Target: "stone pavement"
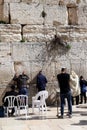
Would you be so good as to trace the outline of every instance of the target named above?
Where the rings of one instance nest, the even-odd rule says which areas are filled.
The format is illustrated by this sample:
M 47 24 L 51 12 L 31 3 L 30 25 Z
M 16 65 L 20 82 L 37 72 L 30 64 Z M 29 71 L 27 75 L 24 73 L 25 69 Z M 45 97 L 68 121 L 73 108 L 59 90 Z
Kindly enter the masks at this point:
M 29 113 L 27 120 L 23 114 L 23 110 L 22 112 L 22 116 L 18 117 L 12 117 L 6 118 L 8 117 L 0 118 L 0 130 L 78 130 L 76 129 L 81 130 L 87 130 L 87 104 L 86 104 L 84 105 L 73 106 L 73 114 L 72 118 L 69 118 L 66 116 L 67 112 L 67 108 L 65 108 L 65 112 L 64 119 L 58 119 L 56 115 L 57 113 L 57 108 L 55 107 L 48 107 L 47 115 L 45 112 L 43 115 L 38 115 L 38 113 L 36 110 L 35 114 L 32 114 L 32 111 L 30 107 L 29 110 L 30 115 Z

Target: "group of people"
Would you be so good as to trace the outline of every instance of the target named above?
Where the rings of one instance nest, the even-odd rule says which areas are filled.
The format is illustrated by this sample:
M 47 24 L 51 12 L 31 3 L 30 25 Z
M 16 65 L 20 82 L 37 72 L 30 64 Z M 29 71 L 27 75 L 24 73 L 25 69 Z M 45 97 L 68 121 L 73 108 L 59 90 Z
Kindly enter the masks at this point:
M 61 73 L 57 75 L 58 82 L 59 84 L 60 92 L 61 108 L 61 114 L 60 118 L 63 118 L 64 116 L 64 111 L 65 99 L 67 99 L 68 107 L 68 114 L 67 114 L 71 119 L 72 115 L 72 105 L 74 105 L 74 100 L 75 101 L 77 102 L 75 104 L 78 105 L 79 103 L 83 103 L 83 99 L 84 99 L 84 103 L 86 103 L 86 91 L 87 81 L 85 80 L 84 80 L 83 76 L 80 76 L 80 80 L 77 74 L 73 71 L 71 71 L 71 74 L 69 74 L 66 72 L 66 68 L 62 68 L 61 71 Z M 80 96 L 81 98 L 81 99 L 79 98 Z
M 72 105 L 74 105 L 74 100 L 75 101 L 77 102 L 75 104 L 78 105 L 79 103 L 83 103 L 83 99 L 84 99 L 84 103 L 86 103 L 86 89 L 84 89 L 87 85 L 87 81 L 85 80 L 84 80 L 83 76 L 80 76 L 80 80 L 77 74 L 73 71 L 72 70 L 70 74 L 69 75 L 66 71 L 66 68 L 62 68 L 61 71 L 61 73 L 57 75 L 58 83 L 59 83 L 60 93 L 60 97 L 61 105 L 60 103 L 61 109 L 61 116 L 59 117 L 63 118 L 64 116 L 64 111 L 65 99 L 67 99 L 68 107 L 68 116 L 71 117 L 72 117 Z M 14 83 L 11 87 L 11 91 L 6 92 L 2 100 L 4 104 L 4 106 L 6 106 L 9 104 L 6 102 L 4 102 L 5 97 L 7 96 L 14 95 L 14 96 L 21 95 L 21 94 L 29 96 L 28 95 L 28 82 L 29 78 L 24 71 L 20 75 L 16 74 L 15 75 L 13 78 Z M 42 91 L 46 89 L 47 80 L 46 76 L 43 75 L 42 70 L 40 71 L 39 72 L 37 76 L 36 88 L 38 89 L 38 93 L 40 91 Z M 18 90 L 16 93 L 15 88 L 15 84 L 16 85 Z M 14 111 L 14 109 L 12 109 L 11 115 L 13 115 Z M 79 98 L 80 97 L 82 98 Z
M 4 106 L 8 106 L 8 102 L 6 102 L 8 101 L 4 102 L 5 97 L 8 96 L 12 96 L 23 95 L 21 94 L 29 96 L 28 95 L 28 82 L 29 78 L 27 74 L 26 76 L 26 74 L 23 70 L 22 74 L 18 75 L 17 72 L 13 78 L 14 83 L 15 84 L 11 85 L 10 89 L 11 87 L 11 90 L 6 92 L 2 100 Z M 46 77 L 42 74 L 42 71 L 40 71 L 37 76 L 37 85 L 36 86 L 38 90 L 38 92 L 44 90 L 45 90 L 47 81 Z M 11 112 L 10 111 L 9 115 L 13 115 L 14 113 L 14 107 Z M 16 89 L 16 85 L 17 87 L 17 91 L 15 91 Z M 15 104 L 16 106 L 16 103 Z

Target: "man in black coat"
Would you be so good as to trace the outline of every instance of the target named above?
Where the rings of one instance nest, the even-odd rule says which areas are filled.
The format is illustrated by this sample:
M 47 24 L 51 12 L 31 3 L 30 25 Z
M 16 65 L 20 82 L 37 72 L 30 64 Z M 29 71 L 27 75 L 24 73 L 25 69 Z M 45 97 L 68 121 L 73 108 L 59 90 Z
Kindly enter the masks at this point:
M 27 82 L 29 79 L 29 78 L 25 73 L 23 70 L 22 74 L 19 75 L 19 76 L 16 74 L 13 79 L 15 82 L 16 80 L 17 87 L 19 91 L 19 94 L 28 95 Z
M 72 113 L 72 100 L 71 96 L 70 83 L 69 85 L 70 80 L 70 76 L 67 72 L 66 74 L 66 68 L 62 68 L 61 71 L 61 73 L 57 75 L 57 78 L 59 83 L 60 93 L 61 107 L 61 118 L 63 118 L 64 114 L 64 110 L 65 100 L 66 97 L 68 104 L 69 117 L 71 117 Z

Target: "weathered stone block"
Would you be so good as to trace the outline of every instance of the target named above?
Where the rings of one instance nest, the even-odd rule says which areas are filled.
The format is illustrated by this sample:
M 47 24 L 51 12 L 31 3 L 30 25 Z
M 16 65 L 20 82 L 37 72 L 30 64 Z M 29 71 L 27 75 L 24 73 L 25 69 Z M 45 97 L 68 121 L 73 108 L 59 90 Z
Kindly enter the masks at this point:
M 79 58 L 85 59 L 84 52 L 85 51 L 80 48 L 83 48 L 83 43 L 74 41 L 71 45 L 72 47 L 71 51 L 70 49 L 69 57 L 70 59 L 74 59 L 75 56 L 75 59 L 79 61 L 81 59 Z M 79 54 L 80 54 L 80 55 L 79 56 Z
M 82 5 L 84 6 L 79 6 L 78 11 L 78 24 L 81 25 L 87 25 L 87 5 Z
M 10 44 L 4 45 L 6 44 L 1 43 L 3 44 L 0 44 L 0 64 L 3 64 L 1 63 L 5 61 L 6 62 L 11 62 L 12 61 L 11 56 L 11 51 Z
M 9 7 L 8 3 L 7 3 L 0 5 L 0 21 L 3 21 L 7 23 L 9 22 Z
M 45 10 L 46 14 L 47 14 L 45 19 L 45 23 L 49 25 L 53 25 L 54 21 L 57 21 L 60 25 L 64 25 L 68 24 L 68 15 L 66 6 L 62 6 L 54 5 L 52 6 L 45 6 Z
M 13 44 L 13 48 L 12 51 L 13 49 L 13 54 L 12 54 L 14 62 L 15 61 L 20 61 L 18 62 L 22 61 L 20 62 L 29 61 L 31 62 L 32 61 L 40 61 L 38 60 L 43 61 L 46 57 L 44 56 L 47 56 L 43 54 L 45 54 L 44 50 L 42 53 L 43 47 L 45 50 L 45 44 L 44 43 L 40 44 L 42 43 L 16 43 L 18 44 Z
M 22 0 L 22 2 L 24 2 L 28 4 L 34 2 L 32 1 L 37 1 L 35 0 Z
M 11 81 L 13 77 L 14 71 L 14 66 L 12 62 L 2 62 L 0 65 L 0 73 L 1 71 L 0 79 L 0 83 L 5 86 L 7 86 Z
M 15 3 L 20 2 L 20 0 L 4 0 L 4 3 Z
M 41 12 L 43 8 L 43 6 L 41 5 L 36 6 L 36 4 L 29 4 L 31 5 L 24 3 L 14 3 L 16 4 L 12 3 L 10 5 L 11 22 L 12 23 L 18 24 L 16 23 L 25 24 L 42 24 L 43 22 L 43 18 L 41 16 Z
M 0 0 L 0 4 L 3 4 L 3 0 Z
M 20 41 L 21 39 L 21 25 L 15 24 L 0 24 L 0 32 L 1 36 L 0 34 L 0 40 L 6 42 Z
M 22 2 L 28 3 L 32 3 L 30 2 L 34 3 L 41 4 L 45 6 L 47 4 L 52 5 L 56 4 L 57 5 L 60 0 L 22 0 Z
M 50 26 L 46 25 L 45 26 L 41 25 L 27 25 L 23 27 L 23 36 L 25 40 L 29 41 L 33 42 L 31 41 L 36 42 L 43 42 L 46 41 L 44 42 L 51 40 L 49 39 L 53 39 L 51 38 L 55 35 L 56 31 L 55 33 L 55 27 Z
M 77 25 L 78 23 L 77 11 L 77 7 L 73 7 L 71 8 L 72 7 L 68 8 L 68 24 L 71 25 Z

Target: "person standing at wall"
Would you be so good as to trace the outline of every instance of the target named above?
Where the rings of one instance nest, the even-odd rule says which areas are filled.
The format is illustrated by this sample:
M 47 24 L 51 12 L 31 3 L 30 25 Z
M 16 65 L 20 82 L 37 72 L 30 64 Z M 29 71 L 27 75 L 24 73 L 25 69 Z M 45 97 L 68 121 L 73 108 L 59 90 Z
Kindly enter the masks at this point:
M 72 101 L 71 96 L 72 98 L 71 94 L 70 83 L 69 85 L 70 81 L 70 76 L 67 72 L 66 74 L 66 68 L 62 68 L 61 71 L 61 73 L 57 75 L 58 83 L 59 83 L 60 93 L 61 107 L 61 114 L 60 118 L 64 118 L 64 112 L 65 98 L 67 99 L 68 106 L 68 110 L 69 114 L 68 115 L 70 119 L 72 116 Z
M 37 85 L 36 86 L 38 90 L 38 92 L 41 91 L 45 90 L 47 82 L 47 80 L 46 76 L 42 74 L 42 70 L 38 72 L 40 73 L 37 75 Z
M 79 78 L 77 74 L 73 71 L 71 71 L 70 78 L 70 85 L 72 92 L 72 105 L 76 104 L 77 106 L 79 103 L 80 90 L 79 79 Z M 76 103 L 75 104 L 75 102 L 76 102 Z
M 19 75 L 19 77 L 16 73 L 13 79 L 15 82 L 16 80 L 18 91 L 19 89 L 19 94 L 29 95 L 28 94 L 28 92 L 27 83 L 29 79 L 29 78 L 25 73 L 23 70 L 22 74 Z
M 81 102 L 80 103 L 82 104 L 84 100 L 84 104 L 85 103 L 87 102 L 86 99 L 86 93 L 87 89 L 86 91 L 87 83 L 87 82 L 82 75 L 81 77 L 80 75 L 80 83 L 81 95 Z

